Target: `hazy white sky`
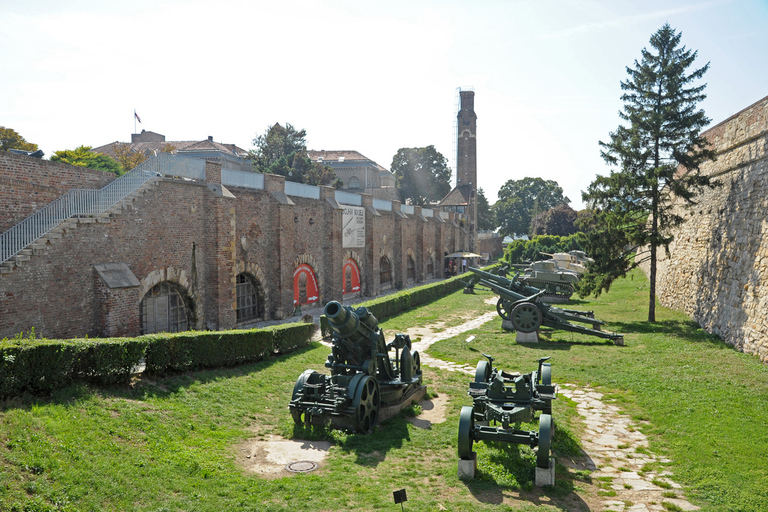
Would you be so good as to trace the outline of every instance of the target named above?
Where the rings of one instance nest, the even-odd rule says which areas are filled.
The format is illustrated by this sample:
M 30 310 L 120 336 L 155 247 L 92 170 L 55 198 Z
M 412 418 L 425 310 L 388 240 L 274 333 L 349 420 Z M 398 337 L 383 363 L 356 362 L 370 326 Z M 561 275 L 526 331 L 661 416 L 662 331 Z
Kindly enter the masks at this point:
M 386 0 L 310 0 L 288 1 L 232 0 L 139 0 L 117 2 L 110 0 L 0 0 L 0 124 L 12 128 L 45 151 L 47 159 L 56 150 L 128 140 L 134 131 L 134 108 L 143 121 L 136 127 L 164 134 L 168 140 L 213 140 L 252 149 L 252 139 L 276 121 L 306 129 L 309 150 L 356 150 L 388 169 L 398 148 L 433 145 L 454 164 L 457 87 L 475 89 L 479 183 L 492 203 L 505 181 L 530 176 L 558 181 L 576 209 L 582 208 L 581 193 L 597 175 L 609 172 L 599 155 L 599 145 L 619 125 L 620 82 L 656 30 L 667 22 L 683 34 L 682 44 L 699 51 L 698 66 L 712 62 L 706 77 L 708 98 L 701 104 L 714 125 L 768 95 L 768 0 L 473 0 Z

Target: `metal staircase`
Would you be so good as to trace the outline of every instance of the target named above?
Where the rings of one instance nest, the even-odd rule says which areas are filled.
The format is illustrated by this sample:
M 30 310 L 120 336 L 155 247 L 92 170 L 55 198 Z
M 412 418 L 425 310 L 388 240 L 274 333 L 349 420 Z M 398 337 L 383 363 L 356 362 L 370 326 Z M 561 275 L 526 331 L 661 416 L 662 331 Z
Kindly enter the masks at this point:
M 144 162 L 99 190 L 87 189 L 72 189 L 59 198 L 0 235 L 0 264 L 4 270 L 11 269 L 20 262 L 29 260 L 34 248 L 33 244 L 47 235 L 49 239 L 61 238 L 59 234 L 53 231 L 60 226 L 72 228 L 79 222 L 95 221 L 100 216 L 148 183 L 163 176 L 176 177 L 187 180 L 205 180 L 205 160 L 178 157 L 167 153 L 161 153 Z

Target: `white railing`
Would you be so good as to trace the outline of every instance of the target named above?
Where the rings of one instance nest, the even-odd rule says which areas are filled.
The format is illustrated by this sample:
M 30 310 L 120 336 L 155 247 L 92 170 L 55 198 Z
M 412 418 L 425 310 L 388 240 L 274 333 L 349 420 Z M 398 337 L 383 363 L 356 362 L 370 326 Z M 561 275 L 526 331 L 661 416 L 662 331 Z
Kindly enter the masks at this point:
M 320 191 L 319 187 L 315 186 L 298 183 L 297 182 L 285 181 L 285 194 L 300 197 L 312 199 L 320 199 Z
M 63 221 L 73 217 L 93 216 L 104 212 L 138 189 L 145 183 L 162 175 L 182 177 L 189 179 L 205 179 L 205 161 L 186 159 L 163 153 L 144 162 L 99 190 L 87 189 L 71 189 L 59 198 L 0 235 L 0 263 L 6 262 L 36 240 L 48 233 Z
M 387 211 L 392 211 L 392 202 L 390 201 L 374 198 L 373 201 L 373 207 L 378 210 Z
M 362 206 L 362 197 L 358 194 L 342 191 L 335 191 L 335 198 L 338 203 L 345 204 L 355 206 Z
M 222 169 L 222 184 L 226 186 L 231 186 L 263 190 L 264 188 L 264 175 L 261 173 L 242 171 L 227 169 Z

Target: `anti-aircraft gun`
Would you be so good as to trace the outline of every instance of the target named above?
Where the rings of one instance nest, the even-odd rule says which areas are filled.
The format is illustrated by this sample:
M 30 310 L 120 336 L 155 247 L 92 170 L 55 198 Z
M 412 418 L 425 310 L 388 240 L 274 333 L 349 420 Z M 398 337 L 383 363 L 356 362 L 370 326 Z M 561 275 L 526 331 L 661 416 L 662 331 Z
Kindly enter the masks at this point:
M 297 380 L 289 406 L 293 419 L 298 424 L 313 425 L 325 425 L 329 423 L 334 427 L 364 433 L 372 432 L 379 418 L 381 409 L 402 404 L 413 396 L 422 386 L 422 375 L 419 353 L 411 350 L 411 341 L 408 335 L 398 333 L 392 342 L 387 343 L 374 315 L 365 307 L 353 308 L 332 300 L 325 307 L 324 313 L 331 331 L 332 352 L 324 365 L 331 370 L 331 376 L 309 369 L 303 372 Z M 394 359 L 389 358 L 390 349 L 396 350 Z
M 462 407 L 459 424 L 458 439 L 458 454 L 460 459 L 468 460 L 472 459 L 472 444 L 477 441 L 494 441 L 538 447 L 537 456 L 537 466 L 546 470 L 550 465 L 550 446 L 554 430 L 551 401 L 556 398 L 556 388 L 551 381 L 551 365 L 545 362 L 549 357 L 540 358 L 538 362 L 538 370 L 527 374 L 510 373 L 492 367 L 494 358 L 486 354 L 482 354 L 489 360 L 478 362 L 474 381 L 470 383 L 468 394 L 473 400 L 473 405 Z M 540 412 L 538 432 L 518 429 L 519 423 L 530 423 L 535 421 L 536 412 Z
M 475 285 L 483 286 L 498 294 L 497 311 L 502 318 L 510 322 L 515 330 L 524 333 L 531 333 L 536 331 L 542 326 L 560 330 L 580 333 L 611 340 L 618 344 L 623 344 L 623 335 L 616 333 L 601 331 L 600 327 L 605 323 L 594 318 L 593 312 L 558 308 L 545 303 L 540 300 L 545 291 L 525 285 L 515 278 L 510 280 L 470 266 L 470 271 L 477 276 Z M 591 324 L 591 329 L 579 324 Z

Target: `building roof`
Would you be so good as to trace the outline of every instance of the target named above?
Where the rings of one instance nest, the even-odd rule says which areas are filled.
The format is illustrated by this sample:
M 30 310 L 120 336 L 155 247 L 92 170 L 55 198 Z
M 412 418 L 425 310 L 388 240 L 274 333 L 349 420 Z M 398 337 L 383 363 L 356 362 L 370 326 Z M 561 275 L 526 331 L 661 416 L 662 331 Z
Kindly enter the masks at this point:
M 388 170 L 367 157 L 356 151 L 352 150 L 308 150 L 307 153 L 311 161 L 316 162 L 322 161 L 324 163 L 332 166 L 337 165 L 349 165 L 360 166 L 369 165 L 376 168 L 381 171 L 386 171 Z
M 122 142 L 117 141 L 98 147 L 92 149 L 93 152 L 105 154 L 112 157 L 116 157 L 115 147 L 119 145 L 128 145 L 135 153 L 145 154 L 155 152 L 167 151 L 168 146 L 173 147 L 173 152 L 191 152 L 204 151 L 219 152 L 224 154 L 241 158 L 247 156 L 247 151 L 233 144 L 225 144 L 213 141 L 211 136 L 210 138 L 200 141 L 172 141 L 138 142 L 134 143 Z
M 467 185 L 463 185 L 455 188 L 442 199 L 439 204 L 441 206 L 459 206 L 463 205 L 465 206 L 469 204 L 469 199 L 471 191 L 471 187 Z

